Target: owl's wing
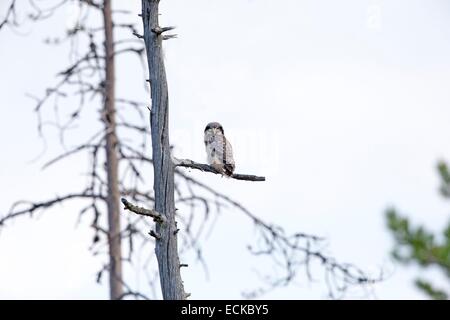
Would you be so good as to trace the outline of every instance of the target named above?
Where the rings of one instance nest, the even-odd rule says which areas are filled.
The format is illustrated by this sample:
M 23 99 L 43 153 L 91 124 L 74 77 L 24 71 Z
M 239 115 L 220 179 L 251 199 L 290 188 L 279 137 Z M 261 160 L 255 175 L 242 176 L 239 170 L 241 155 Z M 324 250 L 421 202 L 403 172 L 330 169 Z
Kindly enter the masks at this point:
M 228 141 L 223 135 L 216 135 L 214 141 L 212 145 L 214 149 L 215 155 L 216 158 L 220 160 L 221 163 L 226 164 L 234 164 L 233 153 L 231 144 Z
M 229 164 L 233 166 L 234 169 L 235 162 L 234 160 L 232 147 L 228 140 L 224 137 L 225 143 L 225 148 L 224 152 L 225 156 L 225 164 Z
M 225 138 L 225 147 L 224 154 L 225 152 L 224 171 L 225 173 L 230 176 L 232 175 L 235 169 L 235 163 L 234 161 L 232 148 L 230 143 Z

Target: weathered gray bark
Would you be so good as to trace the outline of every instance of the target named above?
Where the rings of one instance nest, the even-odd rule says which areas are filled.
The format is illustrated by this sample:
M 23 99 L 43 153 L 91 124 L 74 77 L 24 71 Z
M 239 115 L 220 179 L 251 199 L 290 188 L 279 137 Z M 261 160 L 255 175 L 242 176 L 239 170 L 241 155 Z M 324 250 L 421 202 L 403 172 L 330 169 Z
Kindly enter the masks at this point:
M 120 212 L 119 201 L 120 197 L 118 175 L 117 140 L 115 114 L 116 114 L 115 105 L 115 69 L 114 46 L 113 28 L 111 0 L 104 0 L 103 13 L 104 22 L 106 66 L 105 70 L 106 74 L 105 78 L 104 99 L 104 108 L 103 112 L 107 135 L 106 138 L 106 159 L 108 194 L 107 200 L 108 218 L 108 234 L 110 265 L 109 279 L 110 289 L 110 299 L 118 299 L 123 295 L 122 276 L 121 245 L 120 230 Z
M 158 26 L 158 12 L 159 0 L 142 0 L 142 16 L 144 28 L 144 38 L 147 54 L 151 92 L 151 108 L 150 123 L 151 127 L 154 176 L 155 211 L 165 216 L 164 222 L 156 223 L 156 233 L 158 237 L 155 250 L 158 262 L 162 294 L 164 299 L 179 300 L 186 298 L 180 272 L 180 265 L 177 244 L 177 229 L 175 219 L 174 188 L 174 166 L 172 162 L 170 152 L 168 115 L 169 111 L 167 83 L 162 51 L 162 44 L 163 38 L 162 33 L 165 29 Z

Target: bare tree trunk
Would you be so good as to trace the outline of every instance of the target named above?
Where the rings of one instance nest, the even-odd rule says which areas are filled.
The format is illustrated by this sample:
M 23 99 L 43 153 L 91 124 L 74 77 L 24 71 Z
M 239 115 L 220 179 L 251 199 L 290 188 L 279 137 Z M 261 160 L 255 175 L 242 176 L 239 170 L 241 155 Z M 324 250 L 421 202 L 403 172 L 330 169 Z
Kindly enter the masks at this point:
M 171 300 L 181 300 L 186 298 L 180 272 L 180 265 L 177 246 L 177 230 L 175 218 L 174 189 L 174 166 L 171 159 L 169 139 L 168 106 L 168 90 L 162 51 L 163 30 L 158 25 L 158 12 L 159 0 L 142 0 L 142 16 L 144 28 L 144 35 L 149 71 L 149 78 L 151 89 L 151 108 L 150 123 L 151 127 L 154 176 L 155 210 L 165 217 L 164 222 L 156 224 L 156 233 L 158 237 L 155 250 L 158 262 L 161 287 L 163 298 Z
M 104 20 L 106 68 L 104 99 L 104 116 L 107 133 L 106 140 L 106 159 L 107 175 L 108 195 L 107 202 L 109 231 L 108 235 L 110 264 L 109 280 L 110 284 L 110 299 L 118 299 L 123 295 L 122 278 L 121 243 L 120 232 L 120 212 L 119 201 L 120 197 L 118 175 L 117 141 L 115 114 L 115 66 L 114 47 L 113 28 L 111 0 L 104 0 L 103 13 Z

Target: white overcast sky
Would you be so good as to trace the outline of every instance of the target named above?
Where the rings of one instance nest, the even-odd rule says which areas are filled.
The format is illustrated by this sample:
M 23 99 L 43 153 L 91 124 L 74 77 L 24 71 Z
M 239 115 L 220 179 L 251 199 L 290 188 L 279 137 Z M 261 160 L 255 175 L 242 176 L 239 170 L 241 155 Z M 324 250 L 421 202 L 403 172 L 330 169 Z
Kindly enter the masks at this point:
M 438 196 L 437 159 L 450 159 L 450 2 L 446 0 L 171 0 L 161 0 L 161 24 L 177 26 L 178 39 L 169 41 L 164 48 L 171 100 L 171 139 L 178 155 L 200 161 L 204 159 L 202 139 L 204 125 L 210 121 L 221 121 L 234 148 L 238 172 L 266 175 L 265 183 L 236 182 L 196 172 L 191 173 L 242 202 L 250 209 L 265 219 L 287 227 L 292 231 L 301 231 L 326 236 L 330 244 L 328 251 L 342 261 L 351 262 L 374 273 L 381 268 L 389 269 L 389 279 L 370 288 L 369 293 L 350 292 L 350 298 L 424 299 L 411 282 L 421 270 L 393 266 L 388 254 L 393 242 L 385 227 L 384 210 L 393 205 L 418 223 L 424 223 L 432 230 L 441 230 L 448 221 L 449 205 Z M 44 199 L 85 182 L 76 160 L 41 172 L 42 162 L 31 162 L 42 150 L 42 141 L 38 138 L 32 102 L 24 93 L 40 94 L 54 79 L 55 73 L 67 64 L 67 50 L 42 45 L 42 38 L 63 31 L 72 14 L 68 10 L 55 18 L 25 30 L 26 38 L 11 32 L 0 32 L 0 214 L 5 213 L 16 199 Z M 76 228 L 78 207 L 66 205 L 32 220 L 25 218 L 8 225 L 0 234 L 0 298 L 107 299 L 109 288 L 95 283 L 95 273 L 102 262 L 88 253 L 92 234 L 87 222 Z M 186 289 L 196 299 L 241 298 L 241 292 L 259 285 L 253 269 L 265 267 L 246 252 L 245 245 L 252 240 L 251 228 L 236 217 L 237 213 L 229 211 L 223 213 L 205 249 L 210 275 L 208 280 L 197 263 L 182 271 Z M 278 299 L 326 298 L 326 288 L 318 271 L 314 284 L 301 277 L 294 286 L 277 290 L 263 297 Z M 139 65 L 120 61 L 119 72 L 141 77 Z M 119 80 L 118 92 L 136 92 L 140 99 L 147 98 L 129 82 Z M 57 153 L 57 137 L 50 131 L 46 159 Z M 139 14 L 141 1 L 116 1 L 114 6 L 122 5 Z M 426 273 L 437 282 L 443 279 L 439 273 Z M 8 1 L 1 0 L 0 11 L 4 13 Z

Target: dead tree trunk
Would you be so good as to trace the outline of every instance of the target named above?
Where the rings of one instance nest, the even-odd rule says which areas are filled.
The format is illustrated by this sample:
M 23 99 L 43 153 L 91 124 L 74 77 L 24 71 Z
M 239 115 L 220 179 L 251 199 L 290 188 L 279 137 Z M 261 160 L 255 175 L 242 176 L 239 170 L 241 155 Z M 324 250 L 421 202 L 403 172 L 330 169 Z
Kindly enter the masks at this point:
M 111 0 L 104 0 L 103 12 L 105 39 L 105 51 L 106 61 L 104 91 L 104 108 L 103 113 L 106 130 L 106 162 L 108 193 L 107 199 L 108 219 L 108 223 L 109 227 L 108 234 L 110 265 L 109 275 L 110 291 L 110 299 L 119 299 L 123 294 L 122 279 L 121 244 L 120 231 L 120 212 L 119 201 L 120 197 L 118 175 L 117 139 L 115 115 L 115 68 L 114 45 L 113 28 Z
M 174 165 L 171 159 L 169 139 L 168 106 L 168 90 L 162 50 L 162 42 L 165 37 L 161 34 L 171 28 L 160 28 L 158 22 L 158 12 L 159 0 L 142 0 L 142 15 L 144 30 L 144 38 L 147 54 L 151 92 L 151 108 L 150 123 L 151 127 L 154 176 L 155 210 L 166 218 L 163 223 L 156 223 L 156 246 L 155 250 L 158 262 L 162 294 L 164 299 L 179 300 L 186 298 L 180 272 L 180 265 L 177 244 L 177 228 L 175 218 L 174 189 Z

